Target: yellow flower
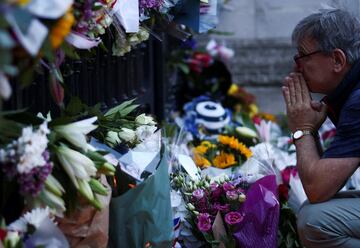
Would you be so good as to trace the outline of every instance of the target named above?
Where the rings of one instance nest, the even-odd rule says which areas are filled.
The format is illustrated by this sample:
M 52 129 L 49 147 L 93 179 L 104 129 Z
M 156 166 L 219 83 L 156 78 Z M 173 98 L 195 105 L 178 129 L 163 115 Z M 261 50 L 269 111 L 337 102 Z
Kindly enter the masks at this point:
M 194 148 L 194 153 L 203 154 L 205 154 L 208 149 L 208 147 L 201 145 Z
M 263 112 L 260 113 L 260 117 L 261 117 L 266 120 L 274 122 L 276 122 L 276 117 L 273 115 L 269 113 Z
M 205 158 L 199 154 L 198 153 L 194 153 L 194 161 L 197 166 L 201 168 L 206 168 L 212 165 L 211 164 L 206 158 Z
M 226 145 L 233 149 L 237 150 L 248 159 L 249 158 L 252 156 L 252 153 L 250 149 L 246 147 L 243 143 L 238 141 L 239 140 L 232 136 L 231 137 L 222 135 L 219 135 L 218 139 L 221 144 Z
M 259 113 L 259 110 L 256 104 L 250 104 L 249 107 L 249 115 L 251 118 L 255 115 Z
M 218 155 L 213 159 L 213 163 L 215 167 L 223 169 L 235 164 L 236 163 L 235 156 L 232 154 L 226 153 L 222 151 L 221 151 L 219 155 Z
M 50 36 L 50 41 L 53 48 L 56 49 L 61 45 L 64 39 L 69 33 L 71 30 L 72 25 L 74 24 L 75 20 L 74 16 L 72 12 L 72 8 L 70 8 L 64 16 L 59 20 L 58 21 L 51 31 Z
M 241 153 L 242 154 L 247 158 L 245 159 L 249 159 L 252 155 L 252 151 L 248 148 L 242 143 L 239 143 L 238 148 L 238 149 Z
M 238 90 L 238 86 L 236 84 L 232 84 L 227 93 L 229 94 L 227 95 L 234 95 Z
M 23 6 L 27 5 L 30 1 L 31 0 L 17 0 L 16 3 L 21 6 Z

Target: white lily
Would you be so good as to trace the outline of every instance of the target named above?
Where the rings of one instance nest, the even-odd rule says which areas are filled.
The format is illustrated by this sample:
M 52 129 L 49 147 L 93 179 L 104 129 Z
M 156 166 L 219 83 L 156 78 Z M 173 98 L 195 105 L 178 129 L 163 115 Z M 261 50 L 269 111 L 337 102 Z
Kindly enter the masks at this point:
M 135 122 L 141 125 L 156 125 L 156 123 L 151 116 L 147 116 L 143 113 L 144 114 L 141 114 L 135 118 Z
M 256 128 L 258 132 L 260 140 L 263 142 L 270 142 L 270 137 L 271 125 L 272 125 L 271 121 L 266 122 L 265 120 L 261 120 L 260 125 L 256 124 L 255 125 Z
M 71 149 L 63 145 L 56 148 L 56 154 L 58 158 L 64 169 L 76 187 L 79 188 L 79 184 L 76 178 L 83 179 L 89 181 L 91 176 L 95 176 L 97 170 L 93 161 L 86 156 L 81 153 Z
M 92 124 L 97 120 L 97 117 L 93 117 L 91 118 L 64 125 L 55 126 L 53 130 L 59 134 L 60 136 L 64 138 L 77 147 L 81 148 L 86 151 L 87 149 L 86 135 L 98 127 L 97 126 Z
M 94 195 L 92 190 L 88 182 L 88 181 L 80 179 L 79 181 L 78 179 L 79 189 L 80 193 L 87 199 L 90 201 L 92 201 L 94 199 Z
M 126 142 L 133 142 L 136 138 L 136 132 L 134 130 L 126 128 L 123 128 L 121 129 L 122 131 L 118 133 L 119 137 Z

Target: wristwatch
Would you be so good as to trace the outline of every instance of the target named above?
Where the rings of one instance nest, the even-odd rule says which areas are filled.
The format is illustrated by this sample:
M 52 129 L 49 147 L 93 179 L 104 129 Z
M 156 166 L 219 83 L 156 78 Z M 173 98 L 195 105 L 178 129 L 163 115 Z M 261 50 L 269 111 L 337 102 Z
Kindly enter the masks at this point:
M 308 130 L 296 130 L 292 135 L 293 140 L 298 140 L 302 138 L 303 136 L 307 135 L 311 135 L 315 137 L 316 137 L 312 131 Z

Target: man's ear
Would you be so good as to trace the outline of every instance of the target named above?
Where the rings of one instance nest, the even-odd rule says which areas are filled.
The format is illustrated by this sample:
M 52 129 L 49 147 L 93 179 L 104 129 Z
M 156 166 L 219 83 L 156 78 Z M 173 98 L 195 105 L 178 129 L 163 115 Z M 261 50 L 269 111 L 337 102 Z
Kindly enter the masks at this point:
M 338 49 L 334 49 L 332 54 L 334 65 L 335 66 L 333 68 L 336 73 L 340 72 L 348 65 L 345 53 L 340 49 L 336 48 Z

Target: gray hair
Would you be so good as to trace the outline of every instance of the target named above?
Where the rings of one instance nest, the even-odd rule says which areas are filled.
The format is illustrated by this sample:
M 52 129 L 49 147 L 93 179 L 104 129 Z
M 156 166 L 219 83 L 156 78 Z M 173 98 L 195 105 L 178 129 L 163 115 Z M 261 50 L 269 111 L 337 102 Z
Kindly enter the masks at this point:
M 328 54 L 329 54 L 336 48 L 340 49 L 345 53 L 348 63 L 352 64 L 360 58 L 360 23 L 358 19 L 345 10 L 335 9 L 324 9 L 316 13 L 310 15 L 299 22 L 292 33 L 292 40 L 294 44 L 298 45 L 304 38 L 308 37 L 316 40 L 319 46 L 319 49 Z

